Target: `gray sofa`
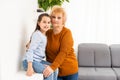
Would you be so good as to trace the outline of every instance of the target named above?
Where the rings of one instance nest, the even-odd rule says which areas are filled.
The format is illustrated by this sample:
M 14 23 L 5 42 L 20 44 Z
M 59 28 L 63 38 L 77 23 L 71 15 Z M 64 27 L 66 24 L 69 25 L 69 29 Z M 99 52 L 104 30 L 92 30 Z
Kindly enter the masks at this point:
M 116 44 L 110 45 L 109 46 L 105 44 L 93 43 L 82 43 L 78 45 L 78 54 L 79 70 L 79 80 L 120 80 L 120 44 Z

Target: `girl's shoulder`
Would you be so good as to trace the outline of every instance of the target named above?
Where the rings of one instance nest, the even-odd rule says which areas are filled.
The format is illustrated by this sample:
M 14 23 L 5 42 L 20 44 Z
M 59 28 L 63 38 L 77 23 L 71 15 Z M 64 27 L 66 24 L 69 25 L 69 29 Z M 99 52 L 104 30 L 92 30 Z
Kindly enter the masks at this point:
M 37 30 L 31 34 L 33 35 L 31 36 L 40 36 L 42 33 L 38 30 Z

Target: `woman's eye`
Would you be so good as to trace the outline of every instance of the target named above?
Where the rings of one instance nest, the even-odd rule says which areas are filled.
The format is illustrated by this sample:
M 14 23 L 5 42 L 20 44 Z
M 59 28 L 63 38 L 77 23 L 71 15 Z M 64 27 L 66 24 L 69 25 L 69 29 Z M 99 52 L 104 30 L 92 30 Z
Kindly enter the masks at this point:
M 55 18 L 55 16 L 52 16 L 52 18 Z
M 61 17 L 58 17 L 58 19 L 61 19 Z

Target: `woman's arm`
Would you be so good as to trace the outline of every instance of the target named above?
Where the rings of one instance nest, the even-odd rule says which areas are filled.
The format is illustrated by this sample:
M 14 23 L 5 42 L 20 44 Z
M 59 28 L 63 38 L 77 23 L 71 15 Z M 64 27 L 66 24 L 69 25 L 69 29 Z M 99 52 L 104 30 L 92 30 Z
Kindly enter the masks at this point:
M 29 49 L 31 40 L 26 44 L 26 49 L 28 50 Z
M 60 52 L 59 50 L 58 54 L 52 64 L 48 67 L 47 66 L 43 72 L 44 76 L 47 76 L 51 74 L 53 72 L 50 70 L 54 70 L 53 71 L 57 69 L 59 66 L 60 65 L 64 62 L 64 60 L 71 50 L 73 46 L 73 40 L 72 35 L 70 30 L 68 30 L 64 35 L 62 38 L 61 42 L 59 43 L 61 44 L 60 47 Z
M 72 54 L 74 50 L 73 49 L 73 41 L 72 34 L 70 30 L 66 30 L 68 31 L 64 32 L 64 34 L 61 39 L 60 44 L 59 50 L 60 49 L 56 57 L 53 62 L 50 66 L 53 70 L 54 70 L 60 66 L 64 61 L 65 60 L 67 55 L 71 55 Z

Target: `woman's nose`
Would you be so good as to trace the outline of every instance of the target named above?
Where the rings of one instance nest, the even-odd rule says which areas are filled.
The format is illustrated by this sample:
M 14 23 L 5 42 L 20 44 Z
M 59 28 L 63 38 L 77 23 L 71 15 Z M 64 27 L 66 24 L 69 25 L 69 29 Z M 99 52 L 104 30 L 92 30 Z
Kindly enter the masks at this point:
M 57 17 L 56 19 L 55 17 L 55 21 L 58 21 Z

